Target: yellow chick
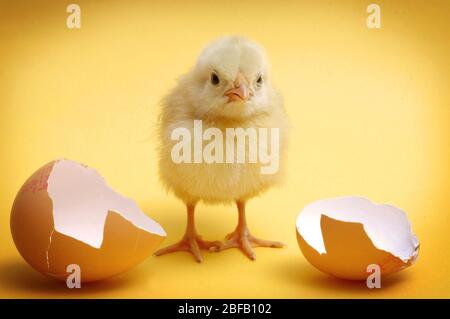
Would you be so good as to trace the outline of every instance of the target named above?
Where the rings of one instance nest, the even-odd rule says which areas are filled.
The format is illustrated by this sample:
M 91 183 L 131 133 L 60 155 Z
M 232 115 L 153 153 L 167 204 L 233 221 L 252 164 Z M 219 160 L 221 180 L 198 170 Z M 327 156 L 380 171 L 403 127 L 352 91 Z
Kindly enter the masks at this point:
M 198 262 L 202 261 L 201 249 L 220 251 L 233 247 L 240 248 L 250 259 L 255 260 L 255 254 L 252 247 L 283 247 L 283 243 L 264 240 L 254 237 L 247 228 L 245 209 L 246 202 L 280 181 L 283 174 L 283 155 L 286 146 L 288 133 L 288 119 L 283 107 L 282 99 L 271 83 L 267 58 L 261 46 L 243 37 L 233 36 L 218 39 L 205 48 L 190 71 L 179 79 L 177 85 L 163 101 L 159 130 L 161 141 L 159 166 L 160 170 L 160 178 L 166 188 L 171 191 L 187 205 L 187 225 L 185 233 L 181 240 L 177 243 L 157 251 L 156 256 L 179 251 L 191 252 Z M 200 201 L 207 203 L 236 203 L 238 212 L 238 221 L 236 229 L 226 237 L 225 242 L 203 240 L 197 233 L 194 221 L 195 206 Z M 223 144 L 216 144 L 215 151 L 210 153 L 216 161 L 202 158 L 203 152 L 207 152 L 206 147 L 198 151 L 198 141 L 181 141 L 186 148 L 181 157 L 188 160 L 174 160 L 174 150 L 180 142 L 175 138 L 177 130 L 198 137 L 198 126 L 199 122 L 203 133 L 211 128 L 209 136 L 202 135 L 203 143 L 213 141 L 219 143 L 219 138 L 223 136 Z M 269 172 L 264 172 L 263 167 L 267 167 L 267 161 L 255 161 L 254 157 L 266 152 L 270 149 L 277 152 L 277 166 Z M 233 144 L 241 138 L 236 135 L 229 137 L 230 129 L 239 129 L 248 134 L 243 137 L 244 142 L 241 146 Z M 230 160 L 241 150 L 246 155 L 239 160 Z M 252 137 L 258 140 L 259 144 L 250 142 Z M 270 141 L 266 144 L 262 143 L 268 135 Z M 267 129 L 267 135 L 261 134 Z

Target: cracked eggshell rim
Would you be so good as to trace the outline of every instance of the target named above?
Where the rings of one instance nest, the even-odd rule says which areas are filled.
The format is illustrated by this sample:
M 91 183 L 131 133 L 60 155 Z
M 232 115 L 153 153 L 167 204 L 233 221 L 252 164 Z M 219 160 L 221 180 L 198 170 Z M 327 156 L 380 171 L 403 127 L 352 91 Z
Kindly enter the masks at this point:
M 325 273 L 341 278 L 355 280 L 365 280 L 369 274 L 366 267 L 371 264 L 376 264 L 380 267 L 382 276 L 393 273 L 413 264 L 418 257 L 419 245 L 417 238 L 413 233 L 409 220 L 403 211 L 391 205 L 376 204 L 366 198 L 350 196 L 344 197 L 320 200 L 307 205 L 297 217 L 296 228 L 297 239 L 301 250 L 307 260 L 318 269 Z
M 24 184 L 17 194 L 12 208 L 10 224 L 13 240 L 20 254 L 32 267 L 44 274 L 58 279 L 65 280 L 68 274 L 66 270 L 68 265 L 75 264 L 80 265 L 82 282 L 87 282 L 101 280 L 121 273 L 130 269 L 148 257 L 161 243 L 166 235 L 162 227 L 137 209 L 135 202 L 125 198 L 113 191 L 94 170 L 72 161 L 64 160 L 56 160 L 45 165 L 34 173 Z M 50 196 L 48 189 L 51 182 L 51 177 L 58 165 L 62 169 L 58 178 L 60 182 L 64 180 L 64 171 L 72 169 L 66 176 L 68 180 L 64 191 L 75 198 L 79 187 L 87 187 L 87 183 L 93 179 L 99 188 L 104 190 L 99 198 L 114 198 L 111 208 L 104 212 L 92 210 L 86 211 L 90 203 L 81 203 L 81 198 L 76 198 L 87 214 L 79 214 L 79 220 L 75 210 L 69 210 L 68 217 L 64 222 L 64 205 L 59 204 L 60 209 L 58 213 L 62 224 L 66 222 L 79 227 L 76 231 L 72 228 L 56 227 L 54 207 L 55 197 Z M 74 180 L 69 177 L 79 176 L 88 171 L 87 179 Z M 89 218 L 89 214 L 102 215 L 101 219 Z M 77 205 L 77 201 L 68 204 L 67 209 L 72 208 Z M 124 207 L 128 210 L 124 212 L 114 210 L 118 207 Z M 90 229 L 89 236 L 83 236 L 83 230 Z M 92 234 L 101 235 L 101 238 L 93 238 Z

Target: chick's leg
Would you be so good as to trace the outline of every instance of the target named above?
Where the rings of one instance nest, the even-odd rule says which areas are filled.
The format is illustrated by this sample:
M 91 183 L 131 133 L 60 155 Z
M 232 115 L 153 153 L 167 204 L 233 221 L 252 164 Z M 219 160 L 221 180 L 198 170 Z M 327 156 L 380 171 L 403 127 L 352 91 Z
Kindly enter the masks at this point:
M 192 253 L 197 262 L 201 262 L 203 260 L 202 255 L 200 250 L 205 249 L 209 250 L 220 245 L 220 241 L 208 241 L 202 240 L 200 236 L 197 233 L 195 227 L 194 212 L 195 214 L 195 203 L 193 204 L 187 204 L 187 223 L 186 230 L 184 235 L 180 241 L 174 244 L 159 250 L 154 254 L 157 256 L 180 251 L 186 251 Z
M 254 237 L 249 231 L 247 226 L 245 212 L 245 202 L 241 201 L 236 201 L 237 206 L 239 215 L 238 224 L 236 228 L 233 232 L 226 236 L 226 240 L 217 248 L 214 247 L 210 249 L 217 251 L 221 251 L 230 248 L 240 248 L 251 260 L 255 260 L 256 256 L 252 248 L 253 247 L 264 247 L 281 248 L 285 246 L 281 242 L 265 240 Z

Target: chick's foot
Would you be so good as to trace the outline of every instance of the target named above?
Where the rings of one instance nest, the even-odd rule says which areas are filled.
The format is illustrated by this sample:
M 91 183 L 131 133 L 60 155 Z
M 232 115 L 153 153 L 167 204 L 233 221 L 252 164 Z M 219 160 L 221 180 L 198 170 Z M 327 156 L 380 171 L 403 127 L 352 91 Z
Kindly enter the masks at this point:
M 185 236 L 178 242 L 174 244 L 161 249 L 156 252 L 155 255 L 158 256 L 166 254 L 175 252 L 184 251 L 192 253 L 197 262 L 202 262 L 203 258 L 201 253 L 201 249 L 209 250 L 213 250 L 220 246 L 221 242 L 219 241 L 206 241 L 202 239 L 197 234 L 193 236 Z
M 252 248 L 253 247 L 260 247 L 281 248 L 285 246 L 282 242 L 273 241 L 265 240 L 257 238 L 250 234 L 247 228 L 244 229 L 237 229 L 233 232 L 226 236 L 225 240 L 220 246 L 209 248 L 213 251 L 222 251 L 229 248 L 239 248 L 246 256 L 252 260 L 256 260 L 256 256 Z
M 187 224 L 185 233 L 182 239 L 178 242 L 174 244 L 159 250 L 154 254 L 157 256 L 180 251 L 184 251 L 192 253 L 197 262 L 202 262 L 203 258 L 201 253 L 201 249 L 211 250 L 215 248 L 215 247 L 219 247 L 221 243 L 218 241 L 206 241 L 202 239 L 197 233 L 195 226 L 195 220 L 194 216 L 195 208 L 195 203 L 186 203 L 187 213 Z

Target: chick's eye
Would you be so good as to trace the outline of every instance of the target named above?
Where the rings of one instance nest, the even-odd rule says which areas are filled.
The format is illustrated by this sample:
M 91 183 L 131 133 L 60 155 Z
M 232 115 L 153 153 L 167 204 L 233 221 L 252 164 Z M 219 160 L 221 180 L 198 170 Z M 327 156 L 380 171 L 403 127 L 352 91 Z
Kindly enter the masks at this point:
M 220 82 L 220 80 L 217 74 L 213 72 L 211 75 L 211 79 L 210 79 L 212 84 L 214 85 L 218 85 Z
M 259 87 L 260 86 L 263 84 L 263 76 L 262 75 L 258 76 L 258 77 L 256 81 L 256 83 Z

